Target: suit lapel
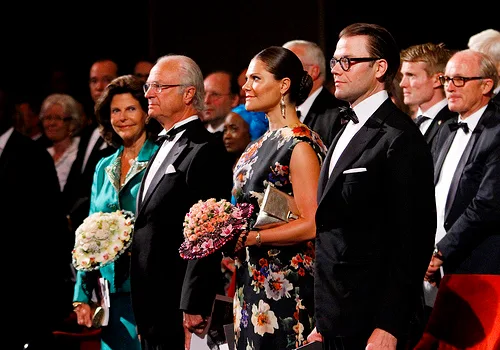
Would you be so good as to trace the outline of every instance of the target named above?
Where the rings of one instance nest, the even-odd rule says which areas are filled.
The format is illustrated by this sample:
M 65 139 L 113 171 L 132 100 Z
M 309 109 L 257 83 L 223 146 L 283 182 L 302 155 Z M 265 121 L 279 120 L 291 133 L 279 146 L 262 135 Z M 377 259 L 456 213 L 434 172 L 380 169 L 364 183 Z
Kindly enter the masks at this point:
M 454 201 L 463 171 L 480 136 L 485 128 L 485 125 L 488 121 L 493 112 L 491 112 L 489 107 L 483 114 L 479 121 L 477 125 L 472 132 L 472 134 L 462 155 L 456 169 L 448 192 L 445 209 L 445 219 L 448 215 Z
M 329 166 L 332 156 L 334 148 L 345 129 L 345 124 L 336 136 L 329 148 L 327 154 L 323 163 L 322 171 L 320 172 L 320 176 L 318 184 L 318 204 L 323 194 L 329 178 Z
M 361 155 L 369 141 L 379 133 L 382 121 L 376 117 L 377 111 L 367 121 L 363 127 L 355 134 L 341 155 L 333 169 L 331 174 L 327 182 L 326 187 L 321 196 L 319 203 L 324 196 L 332 187 L 335 182 L 343 172 L 349 166 Z M 335 137 L 337 141 L 341 133 Z M 328 176 L 328 168 L 326 170 L 326 176 Z M 331 161 L 331 151 L 329 155 Z M 329 167 L 330 162 L 327 162 L 328 166 Z M 332 146 L 332 152 L 334 147 Z

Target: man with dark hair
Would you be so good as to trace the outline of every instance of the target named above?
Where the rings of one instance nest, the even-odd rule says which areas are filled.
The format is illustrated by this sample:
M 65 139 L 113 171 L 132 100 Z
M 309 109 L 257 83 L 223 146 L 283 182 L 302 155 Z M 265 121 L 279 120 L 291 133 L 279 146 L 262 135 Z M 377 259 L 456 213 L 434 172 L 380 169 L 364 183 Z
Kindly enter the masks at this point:
M 399 50 L 391 34 L 384 28 L 375 24 L 355 23 L 344 28 L 340 33 L 335 52 L 330 64 L 336 85 L 335 96 L 348 102 L 352 108 L 341 115 L 348 121 L 333 141 L 321 170 L 318 189 L 318 208 L 316 214 L 315 309 L 317 333 L 313 332 L 307 339 L 324 341 L 323 350 L 404 349 L 409 336 L 410 322 L 420 303 L 423 278 L 432 252 L 436 223 L 432 158 L 429 146 L 409 116 L 396 107 L 389 97 L 388 91 L 399 68 Z

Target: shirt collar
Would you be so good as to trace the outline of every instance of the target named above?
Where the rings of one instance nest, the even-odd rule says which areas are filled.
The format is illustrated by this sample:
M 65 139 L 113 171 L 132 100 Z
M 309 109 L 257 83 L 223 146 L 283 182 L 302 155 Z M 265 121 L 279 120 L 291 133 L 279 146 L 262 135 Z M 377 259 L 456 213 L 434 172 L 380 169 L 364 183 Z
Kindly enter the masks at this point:
M 487 107 L 487 105 L 486 105 L 481 108 L 463 120 L 459 114 L 458 121 L 459 122 L 465 122 L 471 132 L 474 130 L 478 123 L 481 117 L 484 113 Z
M 363 125 L 370 117 L 380 106 L 387 98 L 389 98 L 387 90 L 383 90 L 370 96 L 361 102 L 353 108 L 354 111 L 359 120 L 359 122 Z
M 447 105 L 447 100 L 445 97 L 444 99 L 438 102 L 431 107 L 426 111 L 424 113 L 419 107 L 417 112 L 417 116 L 422 115 L 423 115 L 431 119 L 434 119 L 439 112 Z
M 194 120 L 199 119 L 197 115 L 194 115 L 180 121 L 173 125 L 172 129 L 176 128 L 180 126 L 188 123 Z M 159 136 L 165 135 L 170 129 L 168 130 L 163 129 L 158 135 Z

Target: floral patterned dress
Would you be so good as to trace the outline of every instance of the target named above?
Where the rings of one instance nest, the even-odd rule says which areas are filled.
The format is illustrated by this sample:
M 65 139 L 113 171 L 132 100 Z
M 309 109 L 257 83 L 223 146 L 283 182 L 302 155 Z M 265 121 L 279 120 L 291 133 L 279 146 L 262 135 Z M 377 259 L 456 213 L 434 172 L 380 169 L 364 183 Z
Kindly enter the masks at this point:
M 301 345 L 314 327 L 313 282 L 313 271 L 315 255 L 313 240 L 289 246 L 271 246 L 267 245 L 247 247 L 235 260 L 237 277 L 234 299 L 234 326 L 237 350 L 260 349 L 293 349 Z M 250 144 L 240 158 L 234 170 L 234 179 L 233 195 L 237 203 L 251 202 L 255 207 L 254 219 L 258 213 L 259 203 L 269 182 L 282 191 L 294 195 L 289 176 L 289 166 L 293 149 L 299 142 L 307 142 L 314 148 L 321 166 L 327 151 L 318 135 L 302 123 L 294 127 L 285 127 L 275 130 L 269 130 L 262 137 Z

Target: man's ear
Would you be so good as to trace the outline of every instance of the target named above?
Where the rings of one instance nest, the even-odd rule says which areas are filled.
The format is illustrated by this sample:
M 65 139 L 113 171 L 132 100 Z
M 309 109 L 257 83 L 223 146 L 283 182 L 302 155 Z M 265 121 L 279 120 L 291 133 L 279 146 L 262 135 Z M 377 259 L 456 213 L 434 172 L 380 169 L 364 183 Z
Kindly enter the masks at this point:
M 183 98 L 184 99 L 186 104 L 189 104 L 194 98 L 196 92 L 196 88 L 193 86 L 189 86 L 185 88 L 183 95 L 184 95 Z

